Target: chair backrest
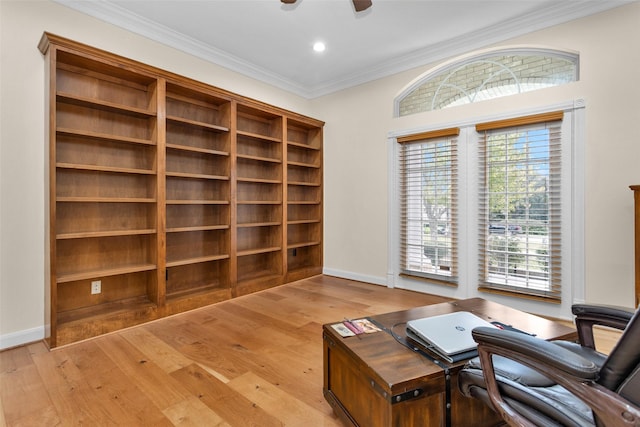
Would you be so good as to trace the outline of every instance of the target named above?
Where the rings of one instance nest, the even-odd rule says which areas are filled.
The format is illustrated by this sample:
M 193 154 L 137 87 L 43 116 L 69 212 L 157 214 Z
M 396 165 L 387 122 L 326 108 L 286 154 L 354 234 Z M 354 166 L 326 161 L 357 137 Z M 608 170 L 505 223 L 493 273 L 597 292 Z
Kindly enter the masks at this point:
M 638 309 L 629 322 L 618 342 L 612 350 L 600 371 L 599 384 L 619 394 L 626 399 L 640 407 L 640 309 Z

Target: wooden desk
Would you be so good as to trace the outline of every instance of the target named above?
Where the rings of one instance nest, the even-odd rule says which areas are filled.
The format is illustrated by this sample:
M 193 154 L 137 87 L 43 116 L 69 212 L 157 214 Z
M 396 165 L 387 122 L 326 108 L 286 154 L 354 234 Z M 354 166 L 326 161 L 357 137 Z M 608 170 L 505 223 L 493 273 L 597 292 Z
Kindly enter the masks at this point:
M 435 362 L 405 347 L 386 331 L 343 338 L 328 324 L 323 326 L 324 354 L 324 396 L 339 417 L 348 425 L 364 427 L 439 426 L 492 426 L 501 424 L 499 417 L 491 410 L 479 401 L 461 396 L 457 386 L 457 374 L 465 362 L 450 365 L 444 362 Z M 375 316 L 369 318 L 386 329 L 404 337 L 405 324 L 408 320 L 460 311 L 469 311 L 489 321 L 501 321 L 524 331 L 531 332 L 544 339 L 556 339 L 577 340 L 576 329 L 495 303 L 477 298 L 422 307 Z
M 640 303 L 640 185 L 633 185 L 629 187 L 634 191 L 634 215 L 635 245 L 635 306 L 637 307 Z

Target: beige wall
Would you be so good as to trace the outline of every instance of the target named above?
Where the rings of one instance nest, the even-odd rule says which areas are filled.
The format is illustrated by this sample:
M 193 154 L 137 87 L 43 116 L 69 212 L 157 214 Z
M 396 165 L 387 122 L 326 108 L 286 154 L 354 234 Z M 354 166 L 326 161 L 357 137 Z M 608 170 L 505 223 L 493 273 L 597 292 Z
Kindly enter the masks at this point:
M 581 59 L 580 81 L 572 84 L 490 101 L 393 119 L 393 99 L 408 83 L 437 64 L 416 69 L 330 95 L 314 101 L 327 122 L 325 136 L 325 268 L 357 278 L 385 284 L 387 272 L 387 188 L 387 136 L 389 132 L 455 122 L 465 118 L 474 118 L 583 99 L 586 103 L 586 116 L 585 248 L 584 273 L 586 278 L 585 295 L 587 301 L 632 307 L 634 303 L 633 236 L 633 194 L 627 186 L 640 183 L 640 129 L 637 125 L 640 118 L 640 86 L 636 82 L 640 65 L 640 26 L 640 3 L 635 3 L 613 10 L 507 41 L 496 46 L 532 45 L 579 52 Z
M 525 107 L 542 106 L 578 98 L 586 99 L 586 297 L 588 301 L 631 306 L 633 297 L 632 195 L 627 185 L 640 183 L 637 163 L 640 158 L 640 110 L 636 103 L 640 96 L 640 86 L 636 83 L 640 60 L 639 39 L 640 3 L 635 4 L 509 41 L 502 45 L 531 44 L 578 51 L 581 55 L 581 79 L 578 83 L 514 97 L 396 119 L 392 118 L 394 98 L 408 82 L 431 67 L 422 67 L 314 100 L 308 101 L 47 1 L 0 1 L 0 347 L 42 337 L 44 321 L 45 243 L 45 196 L 44 61 L 36 46 L 43 32 L 48 31 L 285 108 L 325 120 L 325 268 L 330 272 L 384 284 L 387 272 L 387 135 L 391 131 L 453 121 L 460 117 L 476 117 Z

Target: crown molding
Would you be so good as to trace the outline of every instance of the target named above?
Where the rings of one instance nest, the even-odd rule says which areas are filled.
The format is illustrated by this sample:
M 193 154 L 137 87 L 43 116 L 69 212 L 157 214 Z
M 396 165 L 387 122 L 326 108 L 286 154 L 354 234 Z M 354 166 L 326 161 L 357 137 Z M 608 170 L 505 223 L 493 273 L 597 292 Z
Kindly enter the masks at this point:
M 554 2 L 551 6 L 539 11 L 521 16 L 502 24 L 496 28 L 487 28 L 431 46 L 426 47 L 395 58 L 373 67 L 369 67 L 366 71 L 352 74 L 343 78 L 315 88 L 310 89 L 311 99 L 361 84 L 415 68 L 430 64 L 460 55 L 539 30 L 612 9 L 632 2 L 632 0 L 621 0 L 619 1 L 598 2 L 590 1 L 582 3 L 572 2 Z
M 311 97 L 307 89 L 298 84 L 270 71 L 215 47 L 201 42 L 153 21 L 131 12 L 113 3 L 104 1 L 53 0 L 54 2 L 152 40 L 176 49 L 209 62 L 307 98 Z
M 548 6 L 535 12 L 523 15 L 494 27 L 490 27 L 411 52 L 386 61 L 380 64 L 313 87 L 306 87 L 269 70 L 197 40 L 133 13 L 108 1 L 52 0 L 57 3 L 194 56 L 308 99 L 316 98 L 414 68 L 426 65 L 510 39 L 522 35 L 631 3 L 634 0 L 596 1 L 565 1 L 547 2 Z

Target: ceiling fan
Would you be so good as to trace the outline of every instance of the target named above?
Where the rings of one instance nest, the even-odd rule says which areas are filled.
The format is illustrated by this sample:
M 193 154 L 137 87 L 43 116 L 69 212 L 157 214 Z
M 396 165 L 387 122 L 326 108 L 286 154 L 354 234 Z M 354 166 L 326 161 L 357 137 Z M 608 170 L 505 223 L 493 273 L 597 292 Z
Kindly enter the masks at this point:
M 352 0 L 356 12 L 360 12 L 365 10 L 372 6 L 372 0 Z M 282 3 L 288 4 L 292 4 L 296 2 L 296 0 L 281 0 Z

